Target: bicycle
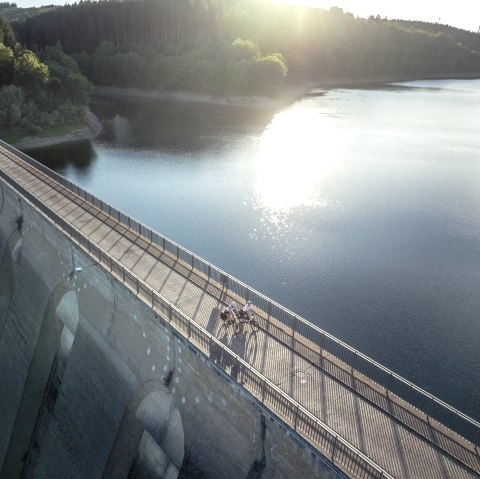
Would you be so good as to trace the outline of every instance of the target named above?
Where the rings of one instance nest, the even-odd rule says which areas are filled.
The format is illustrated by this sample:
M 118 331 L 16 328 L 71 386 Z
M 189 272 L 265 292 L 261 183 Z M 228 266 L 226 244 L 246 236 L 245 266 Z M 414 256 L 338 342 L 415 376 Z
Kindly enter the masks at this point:
M 223 333 L 221 334 L 226 333 L 227 329 L 228 326 L 233 325 L 234 333 L 235 334 L 239 333 L 240 331 L 240 322 L 238 317 L 238 313 L 230 314 L 229 314 L 228 310 L 225 310 L 220 313 L 220 319 L 222 320 L 222 324 L 220 328 L 220 332 Z
M 254 318 L 254 313 L 245 312 L 241 310 L 236 313 L 239 323 L 246 323 L 250 324 L 251 327 L 253 332 L 255 332 L 259 331 L 259 325 L 258 321 Z

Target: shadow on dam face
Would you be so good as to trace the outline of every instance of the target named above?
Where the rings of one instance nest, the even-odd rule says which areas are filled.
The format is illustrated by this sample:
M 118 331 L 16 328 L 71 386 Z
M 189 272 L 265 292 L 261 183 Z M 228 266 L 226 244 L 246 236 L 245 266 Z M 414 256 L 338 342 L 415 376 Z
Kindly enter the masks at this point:
M 22 237 L 19 230 L 15 229 L 11 234 L 6 244 L 0 263 L 0 338 L 2 337 L 5 325 L 6 318 L 13 293 L 15 281 L 14 277 L 16 265 L 20 262 L 22 246 Z
M 36 477 L 35 468 L 40 456 L 49 425 L 50 418 L 53 413 L 70 353 L 74 342 L 79 320 L 79 308 L 77 294 L 67 281 L 63 281 L 52 292 L 42 317 L 40 329 L 34 352 L 28 371 L 0 475 L 4 479 Z M 173 395 L 161 381 L 149 381 L 137 388 L 126 407 L 102 477 L 106 479 L 120 478 L 131 479 L 175 479 L 182 465 L 185 447 L 182 420 Z M 5 259 L 0 266 L 0 276 L 3 270 L 11 282 L 13 291 L 14 281 L 12 270 L 12 253 L 21 241 L 18 235 L 12 234 L 4 255 Z
M 29 472 L 34 469 L 36 461 L 41 451 L 42 441 L 48 426 L 49 416 L 53 410 L 61 384 L 64 371 L 76 332 L 79 318 L 77 296 L 71 289 L 67 282 L 61 282 L 51 294 L 43 315 L 39 334 L 24 386 L 21 398 L 0 476 L 6 478 L 27 477 Z

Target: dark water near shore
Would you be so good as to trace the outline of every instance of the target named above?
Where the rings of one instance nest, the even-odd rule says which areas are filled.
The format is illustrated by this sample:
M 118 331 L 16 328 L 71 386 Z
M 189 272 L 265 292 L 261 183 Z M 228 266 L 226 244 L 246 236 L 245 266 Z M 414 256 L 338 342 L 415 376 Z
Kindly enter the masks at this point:
M 404 83 L 381 89 L 336 89 L 317 97 L 304 98 L 281 112 L 195 104 L 160 102 L 122 103 L 96 100 L 92 109 L 105 124 L 105 132 L 94 142 L 51 148 L 30 154 L 104 200 L 125 211 L 292 310 L 476 419 L 480 417 L 480 80 L 443 80 Z

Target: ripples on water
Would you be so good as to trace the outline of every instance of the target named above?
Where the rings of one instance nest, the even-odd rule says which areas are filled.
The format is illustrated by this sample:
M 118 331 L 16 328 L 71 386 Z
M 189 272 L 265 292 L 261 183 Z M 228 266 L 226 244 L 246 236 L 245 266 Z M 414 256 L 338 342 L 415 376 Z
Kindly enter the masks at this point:
M 480 387 L 480 244 L 480 80 L 399 83 L 383 89 L 336 89 L 317 97 L 307 97 L 279 113 L 251 109 L 163 102 L 138 104 L 97 102 L 92 109 L 104 120 L 105 132 L 94 142 L 36 152 L 32 154 L 80 185 L 249 284 L 436 395 L 480 420 Z

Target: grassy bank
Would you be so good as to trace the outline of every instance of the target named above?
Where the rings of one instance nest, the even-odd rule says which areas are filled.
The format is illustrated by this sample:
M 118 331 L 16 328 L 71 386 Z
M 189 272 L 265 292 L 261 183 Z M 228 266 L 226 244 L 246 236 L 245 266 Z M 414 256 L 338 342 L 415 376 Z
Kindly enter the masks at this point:
M 87 111 L 84 122 L 81 122 L 75 125 L 63 126 L 59 126 L 52 128 L 45 128 L 37 135 L 33 136 L 29 136 L 22 132 L 16 131 L 0 130 L 0 138 L 18 148 L 23 150 L 34 149 L 64 143 L 86 140 L 95 138 L 102 130 L 102 125 L 96 116 L 92 112 Z
M 34 136 L 41 138 L 49 138 L 62 136 L 78 132 L 82 130 L 86 126 L 82 123 L 77 123 L 79 124 L 68 126 L 59 126 L 54 128 L 50 128 L 42 129 L 42 131 Z M 8 143 L 18 143 L 23 139 L 30 136 L 29 134 L 23 131 L 11 131 L 3 129 L 0 129 L 0 138 Z

